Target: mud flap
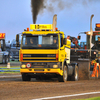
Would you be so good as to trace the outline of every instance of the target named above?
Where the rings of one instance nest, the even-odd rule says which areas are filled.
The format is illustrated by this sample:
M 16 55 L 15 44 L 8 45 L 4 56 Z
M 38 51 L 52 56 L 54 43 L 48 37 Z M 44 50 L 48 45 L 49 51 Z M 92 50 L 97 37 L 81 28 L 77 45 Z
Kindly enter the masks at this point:
M 75 61 L 78 63 L 79 71 L 79 80 L 86 80 L 90 79 L 90 60 L 88 59 L 78 59 L 78 61 Z

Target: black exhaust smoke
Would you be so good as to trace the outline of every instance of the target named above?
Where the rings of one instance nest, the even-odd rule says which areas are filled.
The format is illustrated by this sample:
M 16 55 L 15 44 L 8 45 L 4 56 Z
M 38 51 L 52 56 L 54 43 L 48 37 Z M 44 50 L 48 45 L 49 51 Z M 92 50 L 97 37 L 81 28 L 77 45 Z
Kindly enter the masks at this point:
M 44 3 L 43 5 L 44 0 L 31 0 L 32 13 L 32 17 L 34 25 L 36 22 L 38 13 L 44 8 Z
M 31 0 L 32 15 L 33 22 L 35 25 L 37 18 L 37 16 L 40 12 L 41 11 L 44 9 L 45 9 L 50 13 L 51 12 L 52 13 L 57 12 L 55 13 L 60 12 L 64 9 L 70 9 L 70 8 L 74 6 L 72 5 L 79 4 L 80 2 L 81 5 L 86 6 L 90 4 L 91 3 L 93 3 L 97 1 L 95 0 L 81 0 L 83 1 L 79 0 Z

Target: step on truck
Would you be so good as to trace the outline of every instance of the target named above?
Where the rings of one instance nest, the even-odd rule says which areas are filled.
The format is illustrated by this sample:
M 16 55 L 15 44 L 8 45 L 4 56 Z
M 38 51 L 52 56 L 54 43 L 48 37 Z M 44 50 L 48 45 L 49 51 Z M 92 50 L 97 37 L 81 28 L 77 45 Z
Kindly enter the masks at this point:
M 0 63 L 7 64 L 9 60 L 9 53 L 6 49 L 5 38 L 5 33 L 0 33 Z
M 30 30 L 28 27 L 25 31 L 25 28 L 23 33 L 22 31 L 22 37 L 20 49 L 19 54 L 19 60 L 21 63 L 20 67 L 20 72 L 22 75 L 22 80 L 25 81 L 30 81 L 32 77 L 33 78 L 40 79 L 46 79 L 44 80 L 51 78 L 58 78 L 58 81 L 63 82 L 67 81 L 68 80 L 72 80 L 77 81 L 78 79 L 78 64 L 76 63 L 70 63 L 70 49 L 71 41 L 66 38 L 65 37 L 64 32 L 61 31 L 56 28 L 57 15 L 54 15 L 53 20 L 53 24 L 31 24 L 30 26 Z M 19 46 L 19 34 L 17 34 L 16 37 L 16 46 Z M 33 31 L 30 31 L 31 30 Z

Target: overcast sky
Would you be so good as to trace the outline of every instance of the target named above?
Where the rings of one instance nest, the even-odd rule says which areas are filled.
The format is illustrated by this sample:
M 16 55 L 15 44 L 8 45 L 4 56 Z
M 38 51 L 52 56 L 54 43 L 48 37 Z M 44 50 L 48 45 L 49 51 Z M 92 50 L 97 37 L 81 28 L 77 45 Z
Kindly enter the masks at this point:
M 37 18 L 36 24 L 52 24 L 53 16 L 55 14 L 57 14 L 57 25 L 58 29 L 62 31 L 67 35 L 75 36 L 76 37 L 80 32 L 89 31 L 90 29 L 90 18 L 91 14 L 94 14 L 93 23 L 93 31 L 95 27 L 95 23 L 100 23 L 100 0 L 61 0 L 56 0 L 56 2 L 53 2 L 55 0 L 45 0 L 48 2 L 46 3 L 45 4 L 46 8 L 41 11 L 43 12 L 40 12 Z M 24 29 L 28 27 L 33 23 L 31 9 L 31 0 L 0 0 L 0 33 L 6 33 L 6 41 L 10 40 L 11 42 L 14 38 L 15 39 L 16 34 L 19 33 L 23 32 Z M 52 8 L 51 10 L 48 10 L 51 4 Z M 48 5 L 50 1 L 51 1 L 53 1 Z M 60 3 L 62 5 L 59 5 L 59 1 Z M 85 37 L 82 39 L 85 40 Z M 66 2 L 69 1 L 71 2 Z M 60 2 L 62 1 L 62 3 Z

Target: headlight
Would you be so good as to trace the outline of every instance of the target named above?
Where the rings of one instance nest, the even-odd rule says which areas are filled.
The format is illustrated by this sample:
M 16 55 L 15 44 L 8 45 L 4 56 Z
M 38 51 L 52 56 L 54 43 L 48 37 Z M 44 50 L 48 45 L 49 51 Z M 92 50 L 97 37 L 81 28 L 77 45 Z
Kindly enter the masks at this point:
M 26 68 L 26 65 L 21 65 L 22 68 Z
M 58 68 L 58 65 L 53 65 L 53 68 Z

